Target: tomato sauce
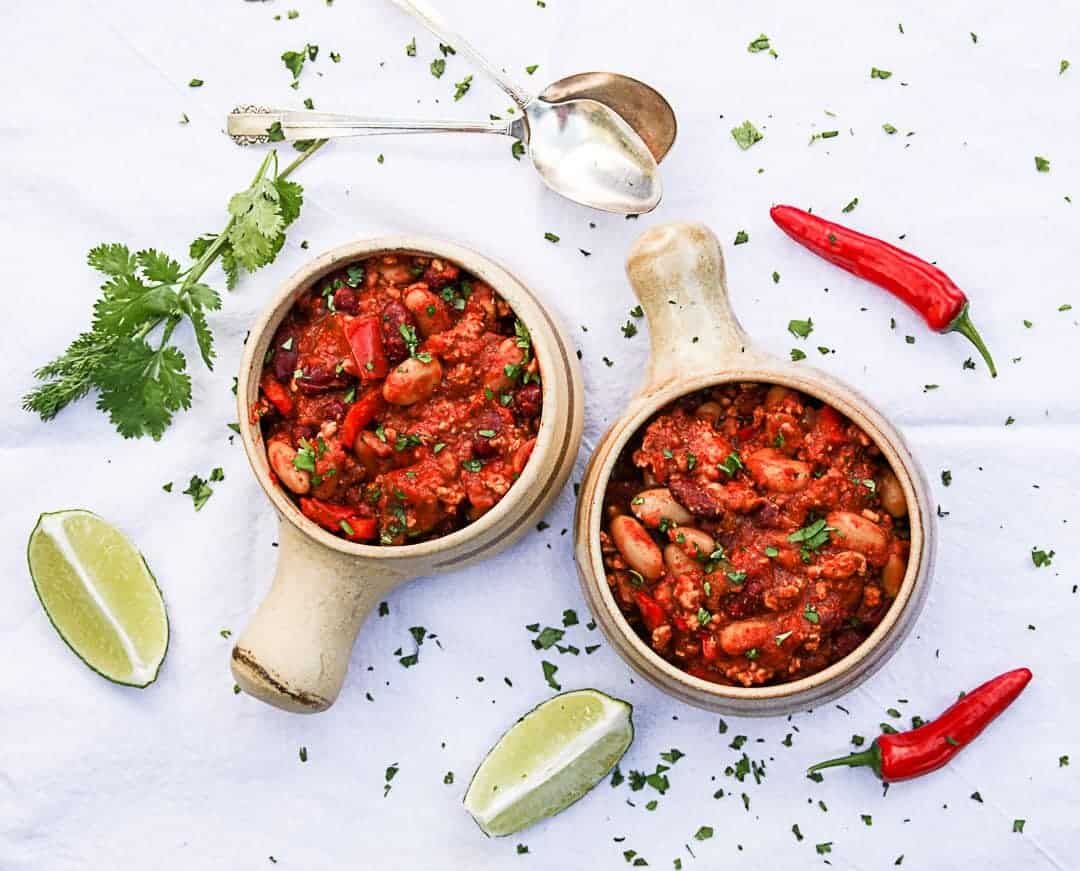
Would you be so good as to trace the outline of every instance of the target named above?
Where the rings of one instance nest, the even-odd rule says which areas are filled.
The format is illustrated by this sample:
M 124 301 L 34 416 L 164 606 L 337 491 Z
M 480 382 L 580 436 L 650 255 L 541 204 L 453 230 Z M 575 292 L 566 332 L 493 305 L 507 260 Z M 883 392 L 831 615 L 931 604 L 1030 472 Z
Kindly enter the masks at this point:
M 907 506 L 901 485 L 874 443 L 859 427 L 827 405 L 779 385 L 735 383 L 687 395 L 658 413 L 622 452 L 605 495 L 605 529 L 600 533 L 608 583 L 623 613 L 657 654 L 699 678 L 723 684 L 750 686 L 787 682 L 815 673 L 852 652 L 882 619 L 897 595 L 906 571 L 909 548 Z
M 536 441 L 542 410 L 542 380 L 527 328 L 492 288 L 448 261 L 425 256 L 385 255 L 367 258 L 325 278 L 301 295 L 278 328 L 266 358 L 252 418 L 260 421 L 272 473 L 308 518 L 345 539 L 391 545 L 411 544 L 445 535 L 480 517 L 498 503 L 523 471 Z

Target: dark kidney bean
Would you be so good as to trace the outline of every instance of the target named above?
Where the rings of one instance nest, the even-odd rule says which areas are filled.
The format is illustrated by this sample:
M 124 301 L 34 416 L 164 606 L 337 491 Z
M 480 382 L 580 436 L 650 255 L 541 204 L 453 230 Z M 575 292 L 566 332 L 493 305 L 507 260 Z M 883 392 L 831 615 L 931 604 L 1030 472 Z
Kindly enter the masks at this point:
M 760 613 L 763 607 L 763 600 L 762 596 L 763 590 L 762 583 L 756 579 L 751 579 L 745 583 L 742 589 L 724 596 L 721 601 L 721 605 L 726 615 L 732 619 L 737 620 Z
M 357 314 L 359 310 L 358 302 L 355 291 L 347 286 L 343 286 L 336 291 L 333 298 L 335 309 L 341 312 L 352 315 Z
M 423 280 L 428 284 L 430 289 L 437 290 L 456 280 L 460 273 L 460 269 L 455 265 L 436 258 L 431 263 L 423 275 Z
M 498 454 L 499 448 L 492 443 L 501 432 L 503 427 L 503 421 L 499 414 L 494 412 L 487 412 L 478 418 L 477 426 L 472 438 L 473 453 L 477 456 L 483 458 L 489 458 Z M 495 435 L 481 435 L 481 431 Z
M 324 393 L 344 386 L 346 382 L 336 374 L 334 370 L 321 365 L 314 365 L 304 371 L 303 377 L 297 379 L 297 387 L 299 391 L 309 395 Z
M 273 355 L 271 359 L 273 373 L 276 379 L 284 384 L 289 382 L 297 366 L 298 352 L 297 345 L 299 340 L 291 333 L 279 332 L 275 339 L 276 344 L 272 346 L 273 350 Z M 289 349 L 285 350 L 282 345 L 289 344 Z
M 396 365 L 406 359 L 409 355 L 408 347 L 401 333 L 401 325 L 412 327 L 415 331 L 416 323 L 412 314 L 402 303 L 395 301 L 390 301 L 383 308 L 381 318 L 382 333 L 385 352 L 391 365 Z
M 539 385 L 531 383 L 521 388 L 514 394 L 513 403 L 513 409 L 518 416 L 525 419 L 530 419 L 539 415 L 542 402 L 542 390 Z

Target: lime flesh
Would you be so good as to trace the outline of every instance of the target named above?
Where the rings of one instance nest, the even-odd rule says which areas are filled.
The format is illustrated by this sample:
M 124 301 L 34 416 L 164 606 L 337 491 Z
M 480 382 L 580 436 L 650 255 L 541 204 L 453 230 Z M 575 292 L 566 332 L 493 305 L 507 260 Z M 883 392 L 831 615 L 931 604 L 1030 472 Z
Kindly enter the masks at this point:
M 41 514 L 28 543 L 28 562 L 35 589 L 47 615 L 63 639 L 88 666 L 111 681 L 142 688 L 155 681 L 168 644 L 169 630 L 164 603 L 154 578 L 141 554 L 119 530 L 90 511 L 73 510 Z
M 563 810 L 590 790 L 612 769 L 628 748 L 633 738 L 632 706 L 596 690 L 587 689 L 561 694 L 536 707 L 506 732 L 477 769 L 464 798 L 464 806 L 487 835 L 500 836 L 514 833 Z

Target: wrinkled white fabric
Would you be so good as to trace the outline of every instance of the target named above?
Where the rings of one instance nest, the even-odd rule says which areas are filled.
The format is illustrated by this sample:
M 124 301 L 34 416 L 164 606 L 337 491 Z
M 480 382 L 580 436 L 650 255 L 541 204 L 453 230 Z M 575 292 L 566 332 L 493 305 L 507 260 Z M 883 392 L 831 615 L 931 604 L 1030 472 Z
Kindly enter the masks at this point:
M 3 141 L 4 412 L 3 595 L 0 610 L 0 868 L 9 871 L 93 869 L 620 868 L 643 856 L 651 867 L 805 869 L 826 859 L 839 868 L 976 868 L 1076 868 L 1079 756 L 1075 683 L 1080 469 L 1076 245 L 1080 188 L 1080 18 L 1067 0 L 1020 4 L 837 1 L 829 4 L 612 0 L 493 3 L 439 0 L 446 14 L 525 85 L 588 69 L 622 69 L 660 87 L 679 111 L 679 140 L 664 166 L 665 202 L 637 222 L 591 212 L 548 193 L 502 138 L 385 138 L 336 143 L 300 170 L 306 205 L 275 265 L 245 280 L 211 319 L 221 356 L 210 374 L 184 333 L 195 399 L 161 441 L 123 441 L 87 399 L 46 425 L 18 409 L 31 373 L 87 324 L 98 281 L 84 264 L 86 250 L 103 240 L 182 253 L 195 234 L 220 229 L 228 196 L 248 183 L 260 156 L 221 135 L 224 113 L 245 102 L 410 116 L 481 117 L 504 111 L 509 101 L 479 76 L 459 103 L 453 85 L 474 71 L 453 55 L 440 81 L 427 71 L 438 44 L 386 1 L 308 0 L 261 2 L 13 1 L 0 12 L 6 47 Z M 275 518 L 225 425 L 236 418 L 231 387 L 245 333 L 275 286 L 317 252 L 353 238 L 406 232 L 454 238 L 508 264 L 561 316 L 582 351 L 588 391 L 587 426 L 577 473 L 644 373 L 648 339 L 619 332 L 633 304 L 622 261 L 634 236 L 663 220 L 705 220 L 724 242 L 734 307 L 755 342 L 781 356 L 794 347 L 860 389 L 896 422 L 925 466 L 943 513 L 936 580 L 914 634 L 881 672 L 835 706 L 770 720 L 719 720 L 645 686 L 587 624 L 571 552 L 572 488 L 549 514 L 550 527 L 477 568 L 401 588 L 362 631 L 339 703 L 320 717 L 290 716 L 232 692 L 225 628 L 237 634 L 266 590 L 275 563 Z M 540 660 L 556 662 L 562 688 L 595 686 L 633 702 L 637 737 L 621 768 L 653 771 L 662 751 L 679 748 L 666 795 L 603 784 L 562 816 L 507 840 L 486 840 L 459 805 L 475 764 L 515 718 L 549 695 Z M 110 685 L 86 669 L 56 636 L 35 598 L 25 566 L 24 543 L 40 511 L 86 506 L 121 526 L 146 554 L 166 597 L 173 635 L 160 679 L 144 692 Z M 973 296 L 973 317 L 999 359 L 1000 379 L 960 365 L 975 352 L 959 336 L 937 337 L 891 297 L 828 266 L 788 241 L 767 218 L 773 202 L 804 205 L 905 245 L 942 265 Z M 818 785 L 803 777 L 806 764 L 847 750 L 849 737 L 936 714 L 966 688 L 1023 663 L 1037 676 L 1017 705 L 945 771 L 883 792 L 869 772 L 839 770 Z M 592 655 L 534 651 L 526 624 L 559 625 L 564 608 L 581 617 L 564 639 Z M 218 465 L 227 475 L 199 514 L 180 490 Z M 310 43 L 321 46 L 293 91 L 279 55 Z M 724 774 L 744 753 L 766 764 L 761 784 Z M 765 137 L 741 152 L 728 131 L 749 118 Z M 411 625 L 434 632 L 409 670 L 394 652 L 412 653 Z M 814 333 L 804 342 L 786 333 L 789 319 L 813 317 Z M 1031 547 L 1056 550 L 1052 567 L 1034 569 Z M 764 31 L 780 58 L 745 48 Z M 1036 173 L 1035 154 L 1051 158 L 1050 173 Z M 385 772 L 400 766 L 384 798 Z

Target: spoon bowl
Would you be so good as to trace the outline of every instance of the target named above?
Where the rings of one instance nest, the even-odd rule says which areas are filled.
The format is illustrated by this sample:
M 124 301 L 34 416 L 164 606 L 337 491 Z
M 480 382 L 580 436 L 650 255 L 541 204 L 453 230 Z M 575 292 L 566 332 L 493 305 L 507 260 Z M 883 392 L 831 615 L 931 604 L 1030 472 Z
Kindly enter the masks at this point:
M 655 209 L 663 194 L 656 158 L 644 140 L 617 112 L 594 99 L 573 99 L 557 103 L 535 98 L 524 109 L 526 142 L 530 158 L 541 178 L 548 187 L 573 201 L 605 211 L 627 214 L 643 214 Z
M 673 146 L 677 133 L 677 120 L 672 106 L 656 89 L 637 79 L 623 74 L 596 71 L 575 74 L 559 79 L 546 87 L 539 97 L 550 103 L 558 103 L 573 99 L 585 98 L 597 101 L 612 109 L 633 128 L 649 149 L 657 163 L 661 163 Z

